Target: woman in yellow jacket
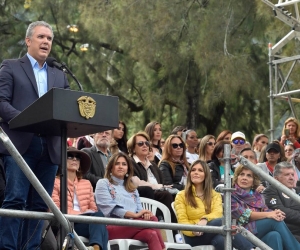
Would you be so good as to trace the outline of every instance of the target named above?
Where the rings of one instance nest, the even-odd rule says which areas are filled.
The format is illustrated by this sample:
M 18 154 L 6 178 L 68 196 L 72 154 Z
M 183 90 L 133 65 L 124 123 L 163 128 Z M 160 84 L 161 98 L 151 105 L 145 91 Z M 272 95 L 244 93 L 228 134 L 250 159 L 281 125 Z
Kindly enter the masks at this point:
M 205 226 L 221 226 L 223 213 L 222 202 L 221 195 L 213 190 L 212 185 L 212 181 L 209 167 L 203 160 L 197 160 L 191 164 L 188 174 L 186 187 L 176 195 L 175 202 L 175 208 L 177 215 L 178 223 Z M 213 245 L 218 250 L 224 250 L 224 236 L 220 234 L 189 231 L 183 231 L 185 242 L 191 246 L 206 245 Z M 254 249 L 254 245 L 238 233 L 234 238 L 233 243 L 234 247 L 240 250 L 247 250 Z

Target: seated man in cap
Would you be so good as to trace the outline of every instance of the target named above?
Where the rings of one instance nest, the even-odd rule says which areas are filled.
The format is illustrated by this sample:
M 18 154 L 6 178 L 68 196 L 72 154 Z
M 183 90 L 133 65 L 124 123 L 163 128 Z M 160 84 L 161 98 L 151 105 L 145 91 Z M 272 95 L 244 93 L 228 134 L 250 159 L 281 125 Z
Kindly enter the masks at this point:
M 266 148 L 266 154 L 264 158 L 264 162 L 262 163 L 258 163 L 257 166 L 259 166 L 263 171 L 271 176 L 273 176 L 274 168 L 277 163 L 281 162 L 281 149 L 278 143 L 273 142 L 269 144 L 268 144 Z M 267 181 L 264 181 L 262 180 L 263 185 L 266 187 L 269 185 Z
M 285 217 L 284 221 L 296 239 L 300 242 L 300 207 L 298 203 L 289 197 L 281 191 L 272 185 L 270 185 L 264 190 L 263 194 L 265 198 L 266 204 L 269 208 L 274 210 L 279 209 L 285 213 Z M 293 191 L 298 194 L 300 193 L 300 188 L 298 187 L 294 188 L 294 168 L 292 164 L 287 162 L 281 162 L 277 164 L 276 163 L 273 175 L 275 179 L 285 186 Z

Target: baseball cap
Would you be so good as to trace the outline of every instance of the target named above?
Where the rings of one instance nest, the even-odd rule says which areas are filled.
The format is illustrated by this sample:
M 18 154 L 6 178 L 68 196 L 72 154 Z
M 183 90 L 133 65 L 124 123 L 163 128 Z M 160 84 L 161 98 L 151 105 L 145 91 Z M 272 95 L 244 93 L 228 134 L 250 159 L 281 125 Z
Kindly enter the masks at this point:
M 231 141 L 232 141 L 237 138 L 241 138 L 245 140 L 246 140 L 245 134 L 239 131 L 235 132 L 234 132 L 231 137 Z
M 281 150 L 280 146 L 276 143 L 271 143 L 269 144 L 268 144 L 266 148 L 266 152 L 267 152 L 271 149 L 273 149 L 277 151 L 277 152 L 281 152 Z

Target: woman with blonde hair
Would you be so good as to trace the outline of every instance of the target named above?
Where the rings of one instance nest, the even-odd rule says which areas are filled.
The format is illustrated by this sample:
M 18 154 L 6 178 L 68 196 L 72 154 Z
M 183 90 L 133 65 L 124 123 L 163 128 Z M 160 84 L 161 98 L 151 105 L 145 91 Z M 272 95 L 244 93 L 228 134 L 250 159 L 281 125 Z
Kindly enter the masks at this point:
M 258 161 L 263 147 L 268 144 L 268 137 L 264 134 L 258 134 L 254 137 L 252 145 L 252 149 L 255 151 L 257 158 Z
M 178 217 L 178 223 L 185 224 L 205 226 L 221 226 L 223 213 L 222 199 L 220 194 L 213 190 L 212 185 L 212 181 L 209 167 L 208 166 L 205 161 L 199 160 L 195 160 L 192 164 L 188 173 L 185 190 L 179 192 L 176 197 L 174 206 Z M 224 236 L 216 233 L 208 233 L 193 231 L 183 231 L 185 242 L 193 247 L 199 245 L 208 245 L 212 244 L 218 250 L 224 249 Z M 234 247 L 240 250 L 247 250 L 255 248 L 249 241 L 239 234 L 234 236 L 233 243 Z
M 204 161 L 208 163 L 209 162 L 212 160 L 212 156 L 216 142 L 215 137 L 212 135 L 205 135 L 201 140 L 199 148 L 199 159 Z
M 149 123 L 148 123 L 145 128 L 145 131 L 148 135 L 150 139 L 151 146 L 153 149 L 154 154 L 155 156 L 154 160 L 156 164 L 161 160 L 162 150 L 160 142 L 161 142 L 162 135 L 162 131 L 160 123 L 154 121 Z
M 162 172 L 164 181 L 164 185 L 172 185 L 172 187 L 182 191 L 186 182 L 186 178 L 189 164 L 188 164 L 185 153 L 186 149 L 185 143 L 181 137 L 177 135 L 170 135 L 166 140 L 163 154 L 162 159 L 159 164 L 159 167 Z
M 293 117 L 289 117 L 284 123 L 284 126 L 283 126 L 281 138 L 279 139 L 281 144 L 284 146 L 285 145 L 291 143 L 293 144 L 295 148 L 300 148 L 300 127 L 299 123 L 297 119 Z

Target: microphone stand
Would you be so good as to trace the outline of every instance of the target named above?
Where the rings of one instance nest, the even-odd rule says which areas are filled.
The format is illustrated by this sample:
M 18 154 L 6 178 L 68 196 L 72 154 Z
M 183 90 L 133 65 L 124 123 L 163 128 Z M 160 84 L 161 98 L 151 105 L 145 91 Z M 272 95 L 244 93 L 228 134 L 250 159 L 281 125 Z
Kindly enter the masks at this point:
M 62 67 L 60 67 L 66 70 L 66 73 L 70 74 L 73 79 L 75 80 L 78 86 L 80 91 L 83 91 L 83 88 L 81 84 L 75 76 L 63 61 L 62 63 Z

